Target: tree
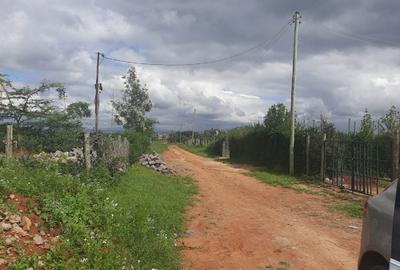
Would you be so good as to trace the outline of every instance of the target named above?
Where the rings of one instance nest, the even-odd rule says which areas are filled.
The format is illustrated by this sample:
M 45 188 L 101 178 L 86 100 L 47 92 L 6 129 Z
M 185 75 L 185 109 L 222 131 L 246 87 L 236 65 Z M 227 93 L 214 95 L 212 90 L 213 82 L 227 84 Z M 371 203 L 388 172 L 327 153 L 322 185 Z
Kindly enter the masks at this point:
M 0 120 L 12 123 L 18 128 L 27 123 L 42 118 L 56 110 L 53 99 L 44 98 L 42 97 L 51 90 L 56 90 L 59 96 L 65 95 L 65 89 L 63 85 L 56 83 L 42 82 L 39 87 L 33 88 L 26 86 L 19 88 L 14 87 L 11 82 L 3 80 L 2 84 L 5 96 L 1 98 L 0 109 Z
M 387 132 L 392 135 L 395 133 L 396 129 L 399 129 L 400 127 L 400 112 L 398 111 L 394 105 L 392 105 L 387 113 L 381 118 L 381 122 L 386 131 Z
M 64 99 L 66 96 L 66 91 L 63 85 L 59 83 L 43 82 L 39 87 L 33 88 L 29 86 L 25 86 L 21 88 L 14 87 L 10 81 L 5 80 L 3 76 L 0 76 L 5 95 L 1 100 L 0 109 L 0 120 L 14 124 L 18 135 L 18 145 L 25 150 L 36 152 L 39 151 L 45 151 L 68 150 L 79 145 L 83 129 L 82 118 L 90 116 L 89 104 L 84 102 L 78 102 L 70 104 L 67 108 L 63 110 L 58 107 L 54 99 L 48 97 L 51 93 L 51 91 L 55 90 L 59 99 Z
M 278 133 L 286 135 L 289 135 L 290 131 L 290 115 L 284 104 L 280 103 L 279 104 L 275 104 L 270 107 L 265 117 L 264 118 L 264 124 L 268 131 L 272 133 Z
M 371 115 L 366 108 L 364 115 L 362 119 L 360 128 L 359 135 L 362 139 L 368 139 L 372 138 L 374 129 L 373 124 L 372 116 Z
M 85 102 L 77 102 L 69 104 L 66 110 L 66 114 L 72 119 L 79 119 L 92 116 L 91 115 L 91 112 L 89 108 L 89 104 Z
M 146 113 L 151 112 L 152 104 L 149 98 L 147 86 L 142 86 L 137 76 L 135 68 L 131 67 L 128 71 L 126 76 L 121 77 L 125 80 L 124 85 L 123 96 L 121 101 L 113 101 L 112 104 L 115 109 L 117 113 L 115 120 L 117 124 L 122 125 L 126 129 L 137 131 L 142 131 L 147 130 L 152 128 L 155 122 L 154 120 L 145 116 Z

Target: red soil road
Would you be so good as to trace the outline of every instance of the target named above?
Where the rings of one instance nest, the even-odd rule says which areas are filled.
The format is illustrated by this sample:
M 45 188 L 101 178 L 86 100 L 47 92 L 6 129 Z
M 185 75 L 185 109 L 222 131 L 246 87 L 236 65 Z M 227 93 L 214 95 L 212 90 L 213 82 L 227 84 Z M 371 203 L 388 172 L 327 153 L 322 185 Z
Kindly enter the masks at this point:
M 180 174 L 192 176 L 199 183 L 199 194 L 195 204 L 187 212 L 187 221 L 188 231 L 179 243 L 182 247 L 184 269 L 262 269 L 319 270 L 356 270 L 360 235 L 360 220 L 352 219 L 328 212 L 326 206 L 328 199 L 322 196 L 306 194 L 287 189 L 269 186 L 251 177 L 243 175 L 246 170 L 238 168 L 195 155 L 175 146 L 171 146 L 163 155 L 164 160 Z

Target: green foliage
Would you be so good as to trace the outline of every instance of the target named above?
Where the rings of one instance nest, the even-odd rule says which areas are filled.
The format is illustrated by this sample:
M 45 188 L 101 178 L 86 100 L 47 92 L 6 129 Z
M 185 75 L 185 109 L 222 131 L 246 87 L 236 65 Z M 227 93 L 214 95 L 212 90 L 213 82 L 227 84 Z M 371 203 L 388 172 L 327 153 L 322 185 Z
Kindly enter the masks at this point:
M 166 151 L 169 145 L 169 144 L 166 143 L 162 141 L 158 140 L 154 140 L 151 142 L 150 151 L 151 152 L 156 152 L 160 154 L 161 154 L 165 151 Z
M 175 240 L 183 231 L 183 213 L 185 208 L 191 201 L 191 195 L 197 190 L 190 178 L 171 177 L 163 176 L 144 168 L 135 168 L 125 175 L 114 178 L 104 168 L 96 168 L 73 175 L 65 168 L 61 168 L 56 164 L 37 163 L 28 159 L 6 161 L 0 169 L 0 194 L 3 198 L 11 193 L 17 193 L 37 198 L 40 214 L 50 226 L 61 226 L 63 230 L 61 245 L 46 254 L 44 269 L 132 269 L 178 269 L 180 264 Z M 36 257 L 22 257 L 9 269 L 26 269 L 31 266 L 38 270 Z
M 265 117 L 264 118 L 264 124 L 267 130 L 271 133 L 278 134 L 282 134 L 288 136 L 289 136 L 290 132 L 290 115 L 284 104 L 280 103 L 279 104 L 275 104 L 270 107 Z
M 77 119 L 86 118 L 91 116 L 91 112 L 89 108 L 89 104 L 85 102 L 77 102 L 69 104 L 66 110 L 66 114 L 72 119 Z
M 7 121 L 14 124 L 18 127 L 20 127 L 25 124 L 28 124 L 32 121 L 46 116 L 56 110 L 52 99 L 41 97 L 54 89 L 59 93 L 65 92 L 65 88 L 61 84 L 57 83 L 42 82 L 39 87 L 33 88 L 26 86 L 19 88 L 14 87 L 9 81 L 8 84 L 4 89 L 5 96 L 0 104 L 0 120 Z
M 205 157 L 216 157 L 216 155 L 212 154 L 212 152 L 208 150 L 208 148 L 207 147 L 199 146 L 195 146 L 183 144 L 176 144 L 180 147 L 191 153 Z
M 123 126 L 126 129 L 135 131 L 139 131 L 152 130 L 155 121 L 151 119 L 146 117 L 145 114 L 151 110 L 152 104 L 149 98 L 148 94 L 148 90 L 146 86 L 142 86 L 137 76 L 135 68 L 131 67 L 128 71 L 126 76 L 123 76 L 123 79 L 125 79 L 122 100 L 120 101 L 113 101 L 112 105 L 117 112 L 115 119 L 116 123 Z
M 17 129 L 17 133 L 19 136 L 19 146 L 26 151 L 35 152 L 45 151 L 46 152 L 54 152 L 58 150 L 63 151 L 68 151 L 75 147 L 81 146 L 82 134 L 84 130 L 81 121 L 76 119 L 72 119 L 69 115 L 62 112 L 55 112 L 38 121 L 33 122 L 30 128 Z
M 362 218 L 363 214 L 363 206 L 364 202 L 360 200 L 355 200 L 357 201 L 348 201 L 337 203 L 335 203 L 329 206 L 330 211 L 336 212 L 347 215 L 347 216 L 355 218 Z
M 19 88 L 13 86 L 11 82 L 6 80 L 1 75 L 1 82 L 5 92 L 5 96 L 0 104 L 0 119 L 5 123 L 9 123 L 15 125 L 15 133 L 19 148 L 30 152 L 46 151 L 53 152 L 57 150 L 66 151 L 80 144 L 81 136 L 83 129 L 81 119 L 90 116 L 89 104 L 83 102 L 78 102 L 70 104 L 64 111 L 56 106 L 55 100 L 48 97 L 53 91 L 57 92 L 58 99 L 62 99 L 66 97 L 66 91 L 63 85 L 58 83 L 42 82 L 39 87 L 33 88 L 26 86 Z
M 127 130 L 122 133 L 122 136 L 126 137 L 128 140 L 130 144 L 130 149 L 129 160 L 131 164 L 137 161 L 141 155 L 149 151 L 151 143 L 152 133 L 151 131 L 141 132 L 136 132 L 131 130 Z
M 392 105 L 387 113 L 381 118 L 381 122 L 385 131 L 391 135 L 393 135 L 396 129 L 400 128 L 400 113 L 396 108 L 394 105 Z
M 267 164 L 274 169 L 286 171 L 288 167 L 288 159 L 289 137 L 288 135 L 270 131 L 262 125 L 255 125 L 242 127 L 231 130 L 226 134 L 222 134 L 216 141 L 207 148 L 207 151 L 215 155 L 221 155 L 222 149 L 222 142 L 226 136 L 229 138 L 231 161 L 241 163 L 249 163 L 257 165 L 263 165 Z M 298 173 L 304 171 L 304 158 L 305 144 L 304 133 L 302 129 L 298 128 L 296 133 L 295 156 L 295 168 Z
M 254 177 L 269 185 L 278 187 L 287 188 L 298 192 L 312 194 L 318 196 L 325 196 L 330 198 L 328 208 L 328 210 L 345 215 L 349 217 L 358 218 L 362 218 L 364 200 L 355 200 L 351 197 L 344 194 L 341 195 L 326 188 L 318 184 L 319 182 L 305 178 L 294 177 L 271 170 L 266 169 L 264 170 L 258 170 L 247 173 L 247 175 Z
M 359 133 L 357 134 L 359 139 L 365 140 L 368 139 L 372 139 L 374 130 L 372 117 L 366 108 L 365 113 L 362 119 Z

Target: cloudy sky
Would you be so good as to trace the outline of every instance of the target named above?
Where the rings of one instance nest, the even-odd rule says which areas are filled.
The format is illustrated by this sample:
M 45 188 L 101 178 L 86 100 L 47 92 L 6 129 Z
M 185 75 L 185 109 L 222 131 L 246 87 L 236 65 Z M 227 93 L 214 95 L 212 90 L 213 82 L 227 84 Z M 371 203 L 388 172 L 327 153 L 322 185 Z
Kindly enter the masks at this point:
M 321 113 L 343 127 L 349 118 L 358 119 L 366 108 L 376 117 L 380 116 L 392 105 L 400 105 L 400 0 L 246 0 L 159 1 L 107 0 L 0 0 L 0 71 L 19 84 L 36 84 L 44 79 L 65 83 L 68 91 L 68 103 L 79 100 L 93 102 L 97 50 L 107 56 L 132 61 L 171 63 L 187 63 L 212 60 L 236 54 L 262 43 L 263 45 L 247 54 L 231 60 L 209 65 L 174 67 L 136 65 L 141 82 L 146 83 L 154 106 L 151 115 L 159 121 L 158 128 L 164 130 L 226 128 L 260 121 L 270 105 L 279 102 L 289 104 L 290 94 L 293 27 L 287 23 L 297 9 L 301 14 L 296 111 L 301 120 L 317 119 Z M 104 59 L 101 64 L 100 80 L 104 87 L 101 97 L 101 128 L 112 128 L 110 100 L 121 96 L 122 76 L 130 66 Z M 91 118 L 87 125 L 94 125 Z

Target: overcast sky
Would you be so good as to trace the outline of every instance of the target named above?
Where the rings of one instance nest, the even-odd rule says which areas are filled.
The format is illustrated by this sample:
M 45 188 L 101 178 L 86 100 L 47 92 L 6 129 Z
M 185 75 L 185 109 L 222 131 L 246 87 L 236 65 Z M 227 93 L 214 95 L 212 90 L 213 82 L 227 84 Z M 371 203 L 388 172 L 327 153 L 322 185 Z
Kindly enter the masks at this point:
M 45 78 L 66 84 L 70 102 L 79 100 L 93 102 L 97 51 L 103 52 L 107 56 L 134 61 L 173 63 L 182 63 L 212 60 L 238 53 L 265 41 L 267 45 L 241 57 L 217 64 L 186 67 L 136 66 L 141 81 L 147 84 L 153 105 L 151 116 L 159 121 L 158 129 L 185 129 L 226 128 L 260 121 L 270 105 L 279 102 L 289 105 L 290 95 L 293 27 L 287 24 L 296 9 L 302 16 L 299 34 L 299 54 L 296 111 L 300 119 L 318 119 L 321 113 L 343 127 L 349 117 L 359 118 L 366 108 L 377 118 L 392 105 L 400 105 L 400 0 L 260 0 L 144 1 L 122 0 L 64 0 L 0 0 L 0 72 L 8 74 L 10 79 L 20 84 L 36 84 Z M 100 80 L 104 87 L 101 97 L 101 128 L 112 127 L 110 99 L 119 97 L 122 89 L 122 77 L 129 65 L 104 60 L 101 64 Z M 87 123 L 93 126 L 93 118 Z

